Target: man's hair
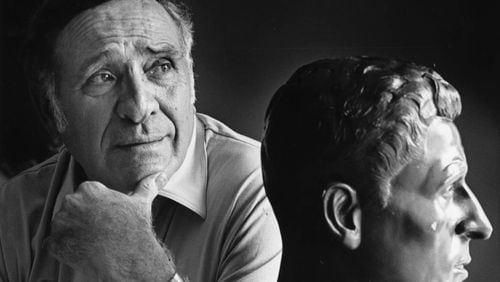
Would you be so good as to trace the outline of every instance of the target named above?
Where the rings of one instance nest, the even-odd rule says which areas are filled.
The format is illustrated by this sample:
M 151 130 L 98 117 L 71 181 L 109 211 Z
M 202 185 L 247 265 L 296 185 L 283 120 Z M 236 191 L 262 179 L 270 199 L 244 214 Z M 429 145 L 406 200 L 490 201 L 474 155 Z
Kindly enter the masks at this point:
M 65 119 L 58 103 L 57 94 L 55 90 L 55 58 L 56 42 L 58 37 L 61 32 L 70 21 L 78 15 L 87 10 L 111 0 L 45 0 L 39 7 L 32 20 L 24 47 L 24 52 L 25 70 L 29 84 L 30 93 L 34 99 L 43 120 L 48 125 L 48 129 L 53 136 L 57 135 L 56 130 L 50 124 L 56 123 L 59 127 L 64 126 Z M 174 3 L 168 0 L 155 0 L 163 6 L 178 27 L 179 35 L 184 54 L 192 63 L 191 50 L 193 44 L 192 27 L 193 26 L 189 12 L 183 5 Z
M 391 179 L 407 164 L 419 156 L 431 117 L 441 116 L 452 120 L 461 113 L 461 101 L 457 91 L 433 70 L 413 63 L 373 57 L 350 57 L 348 58 L 319 60 L 299 68 L 285 85 L 281 86 L 272 99 L 266 113 L 264 135 L 261 150 L 265 188 L 278 217 L 284 234 L 301 226 L 309 232 L 316 232 L 309 226 L 323 222 L 322 203 L 322 192 L 330 183 L 341 182 L 352 186 L 357 192 L 362 208 L 384 208 L 391 195 Z

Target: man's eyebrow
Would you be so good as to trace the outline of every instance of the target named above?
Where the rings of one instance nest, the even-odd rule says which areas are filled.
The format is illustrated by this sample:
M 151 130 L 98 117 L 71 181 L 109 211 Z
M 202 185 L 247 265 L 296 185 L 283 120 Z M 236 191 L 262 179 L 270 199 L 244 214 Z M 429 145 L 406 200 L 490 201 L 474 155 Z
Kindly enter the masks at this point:
M 145 48 L 140 48 L 140 50 L 145 50 L 146 53 L 155 55 L 162 54 L 166 54 L 170 56 L 176 57 L 182 54 L 181 50 L 179 50 L 179 48 L 172 44 L 168 43 L 159 43 L 161 44 L 151 45 L 145 46 Z
M 79 73 L 81 74 L 86 72 L 89 67 L 95 64 L 100 61 L 101 61 L 105 58 L 109 58 L 111 55 L 112 51 L 107 49 L 93 56 L 84 60 L 79 69 Z
M 160 44 L 144 46 L 137 48 L 141 53 L 151 55 L 158 55 L 165 54 L 172 57 L 178 57 L 182 54 L 181 50 L 173 44 L 167 43 L 160 43 Z M 111 55 L 117 51 L 111 48 L 109 49 L 105 49 L 93 56 L 84 60 L 79 69 L 79 73 L 82 74 L 86 72 L 90 66 L 95 64 L 104 59 L 112 57 Z

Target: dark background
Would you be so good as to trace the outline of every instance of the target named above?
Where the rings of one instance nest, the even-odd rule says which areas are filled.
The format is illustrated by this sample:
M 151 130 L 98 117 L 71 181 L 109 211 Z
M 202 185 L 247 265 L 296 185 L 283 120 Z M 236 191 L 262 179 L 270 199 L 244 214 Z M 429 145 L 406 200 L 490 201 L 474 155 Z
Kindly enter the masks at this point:
M 478 197 L 496 230 L 489 241 L 471 243 L 473 263 L 469 266 L 471 281 L 500 281 L 500 186 L 500 134 L 499 93 L 497 85 L 500 81 L 499 58 L 499 8 L 475 1 L 433 1 L 429 0 L 413 1 L 326 0 L 304 1 L 198 1 L 190 0 L 185 2 L 191 9 L 195 26 L 195 45 L 193 51 L 195 66 L 198 111 L 212 115 L 244 134 L 260 139 L 265 108 L 275 90 L 283 84 L 297 67 L 319 58 L 364 54 L 400 58 L 433 67 L 462 93 L 463 113 L 456 122 L 461 132 L 470 167 L 468 181 Z M 20 59 L 17 54 L 29 15 L 37 1 L 2 0 L 0 34 L 0 162 L 8 162 L 11 170 L 17 170 L 29 164 L 31 159 L 40 160 L 46 158 L 49 153 L 44 144 L 48 140 L 33 111 L 20 68 Z

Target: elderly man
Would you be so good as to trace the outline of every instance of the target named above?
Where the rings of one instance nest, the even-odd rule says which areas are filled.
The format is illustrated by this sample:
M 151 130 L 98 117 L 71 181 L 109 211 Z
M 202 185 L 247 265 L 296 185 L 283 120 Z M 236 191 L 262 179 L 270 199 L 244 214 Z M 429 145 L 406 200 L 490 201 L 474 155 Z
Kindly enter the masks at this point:
M 45 3 L 34 22 L 35 32 L 29 43 L 29 59 L 51 106 L 58 130 L 65 145 L 56 156 L 14 178 L 0 190 L 0 281 L 176 281 L 186 277 L 191 281 L 276 281 L 281 255 L 281 241 L 276 220 L 263 188 L 260 170 L 259 143 L 238 134 L 212 118 L 196 113 L 193 72 L 190 53 L 192 42 L 190 21 L 175 5 L 166 1 L 143 0 L 81 1 L 53 0 Z
M 354 58 L 320 60 L 302 67 L 276 93 L 267 110 L 265 135 L 263 139 L 262 156 L 265 185 L 279 221 L 283 239 L 283 258 L 280 281 L 462 281 L 469 275 L 465 267 L 470 261 L 469 244 L 472 239 L 486 239 L 491 235 L 492 227 L 476 197 L 466 182 L 467 164 L 459 133 L 453 122 L 461 110 L 460 97 L 456 90 L 435 72 L 427 68 L 410 63 L 376 58 L 360 57 Z

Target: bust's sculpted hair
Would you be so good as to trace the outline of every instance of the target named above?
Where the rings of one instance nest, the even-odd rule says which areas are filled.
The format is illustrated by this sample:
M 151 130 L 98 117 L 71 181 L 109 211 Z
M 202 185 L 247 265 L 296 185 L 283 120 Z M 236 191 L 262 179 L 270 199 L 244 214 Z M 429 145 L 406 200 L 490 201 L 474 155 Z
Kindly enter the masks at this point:
M 445 81 L 434 70 L 411 63 L 379 58 L 363 57 L 352 57 L 341 59 L 327 59 L 314 62 L 298 69 L 286 84 L 281 87 L 274 96 L 266 112 L 265 127 L 262 150 L 265 186 L 283 229 L 287 228 L 287 220 L 294 220 L 289 224 L 311 224 L 322 218 L 321 207 L 322 192 L 329 183 L 342 182 L 350 185 L 357 190 L 361 205 L 367 208 L 384 208 L 391 195 L 391 180 L 405 165 L 418 156 L 430 119 L 437 116 L 453 119 L 459 115 L 461 110 L 460 96 L 454 87 Z M 288 201 L 272 201 L 281 197 L 287 197 Z
M 54 137 L 58 134 L 53 126 L 54 122 L 59 132 L 64 128 L 66 121 L 63 113 L 59 105 L 55 82 L 56 64 L 55 52 L 57 39 L 60 33 L 71 20 L 81 13 L 87 10 L 111 0 L 45 0 L 40 6 L 34 16 L 30 25 L 24 46 L 24 52 L 25 70 L 29 83 L 29 89 L 41 116 L 49 131 Z M 168 13 L 178 27 L 179 35 L 184 54 L 192 64 L 191 51 L 193 43 L 192 27 L 193 27 L 190 15 L 186 8 L 182 5 L 168 0 L 156 0 Z

